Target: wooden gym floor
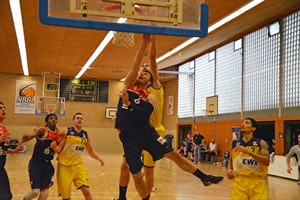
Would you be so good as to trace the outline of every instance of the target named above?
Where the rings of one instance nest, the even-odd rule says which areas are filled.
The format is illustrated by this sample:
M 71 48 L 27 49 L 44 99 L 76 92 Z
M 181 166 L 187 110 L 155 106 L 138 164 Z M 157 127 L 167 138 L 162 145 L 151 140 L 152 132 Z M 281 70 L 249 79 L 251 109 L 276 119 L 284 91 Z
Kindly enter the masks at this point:
M 151 200 L 194 200 L 198 199 L 219 200 L 224 200 L 229 198 L 231 187 L 231 181 L 226 178 L 219 185 L 212 185 L 208 187 L 204 187 L 198 179 L 191 175 L 180 170 L 174 163 L 164 158 L 157 162 L 155 173 L 155 184 L 158 189 L 151 196 Z M 121 155 L 113 155 L 105 154 L 101 156 L 105 162 L 105 166 L 101 167 L 98 162 L 87 156 L 85 159 L 89 174 L 90 186 L 94 199 L 103 200 L 112 200 L 118 193 L 119 167 L 122 159 Z M 31 156 L 30 151 L 25 154 L 9 154 L 7 160 L 6 167 L 10 180 L 11 189 L 13 194 L 13 200 L 22 200 L 23 196 L 30 190 L 30 186 L 27 169 L 28 162 Z M 268 176 L 269 190 L 269 200 L 299 200 L 300 187 L 296 181 L 272 176 Z M 206 173 L 217 175 L 225 175 L 225 167 L 220 165 L 210 164 L 202 164 L 198 167 Z M 128 200 L 140 200 L 131 179 L 127 194 Z M 49 200 L 58 200 L 62 198 L 57 197 L 56 181 L 54 176 L 54 186 L 49 189 Z M 76 191 L 73 186 L 72 195 L 72 200 L 80 200 L 84 199 L 80 191 Z M 52 162 L 56 167 L 56 159 Z

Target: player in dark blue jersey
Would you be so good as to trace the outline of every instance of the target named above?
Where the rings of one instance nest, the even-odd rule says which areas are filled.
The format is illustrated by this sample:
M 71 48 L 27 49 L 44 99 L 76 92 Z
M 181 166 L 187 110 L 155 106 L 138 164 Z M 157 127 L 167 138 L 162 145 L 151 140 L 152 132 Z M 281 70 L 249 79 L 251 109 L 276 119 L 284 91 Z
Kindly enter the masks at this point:
M 36 138 L 36 141 L 32 157 L 30 160 L 28 168 L 31 186 L 32 190 L 25 195 L 24 200 L 29 200 L 39 196 L 39 200 L 46 200 L 48 196 L 48 191 L 49 187 L 51 187 L 53 183 L 51 179 L 54 174 L 54 168 L 51 162 L 52 158 L 53 160 L 54 153 L 60 151 L 58 150 L 59 146 L 57 145 L 62 139 L 60 132 L 56 126 L 58 121 L 56 114 L 48 114 L 45 118 L 46 126 L 36 129 L 33 134 L 29 135 L 25 134 L 22 138 L 22 142 L 26 142 L 32 140 L 30 139 Z
M 151 41 L 150 35 L 143 35 L 143 43 L 142 43 L 135 58 L 134 64 L 132 66 L 126 76 L 123 89 L 119 95 L 120 99 L 119 99 L 117 115 L 115 127 L 119 130 L 119 137 L 122 142 L 126 160 L 135 183 L 135 186 L 141 198 L 144 200 L 150 199 L 150 195 L 147 191 L 146 185 L 141 172 L 143 165 L 143 163 L 140 158 L 143 149 L 149 152 L 153 158 L 154 161 L 158 160 L 165 156 L 174 161 L 179 167 L 185 171 L 193 174 L 202 180 L 203 184 L 207 186 L 213 183 L 216 184 L 223 180 L 223 177 L 218 177 L 207 175 L 202 172 L 198 169 L 190 162 L 184 158 L 171 147 L 162 136 L 159 135 L 149 122 L 149 118 L 153 110 L 156 105 L 156 101 L 155 97 L 145 90 L 152 84 L 152 76 L 150 72 L 144 69 L 139 75 L 140 66 L 146 47 Z
M 4 103 L 0 101 L 0 200 L 8 200 L 12 199 L 12 194 L 10 189 L 10 185 L 7 173 L 5 168 L 7 153 L 16 153 L 20 151 L 22 149 L 20 145 L 13 149 L 10 148 L 9 135 L 10 134 L 7 130 L 5 124 L 4 126 L 3 122 L 6 117 L 6 111 Z

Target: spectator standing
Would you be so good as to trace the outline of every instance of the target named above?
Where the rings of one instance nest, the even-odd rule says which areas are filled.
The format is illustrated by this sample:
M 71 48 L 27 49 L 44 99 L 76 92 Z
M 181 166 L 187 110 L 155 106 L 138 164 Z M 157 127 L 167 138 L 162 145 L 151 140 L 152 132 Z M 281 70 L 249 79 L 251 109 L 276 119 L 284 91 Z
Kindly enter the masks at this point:
M 300 175 L 300 133 L 298 136 L 298 144 L 291 147 L 290 151 L 289 152 L 286 157 L 287 168 L 287 172 L 290 174 L 292 170 L 290 162 L 291 161 L 290 158 L 295 155 L 296 155 L 298 163 L 298 170 Z M 300 185 L 300 181 L 299 180 L 298 185 Z
M 202 140 L 205 138 L 200 134 L 199 130 L 197 130 L 193 137 L 194 153 L 194 163 L 197 164 L 197 163 L 200 164 L 201 156 L 201 145 L 200 147 Z

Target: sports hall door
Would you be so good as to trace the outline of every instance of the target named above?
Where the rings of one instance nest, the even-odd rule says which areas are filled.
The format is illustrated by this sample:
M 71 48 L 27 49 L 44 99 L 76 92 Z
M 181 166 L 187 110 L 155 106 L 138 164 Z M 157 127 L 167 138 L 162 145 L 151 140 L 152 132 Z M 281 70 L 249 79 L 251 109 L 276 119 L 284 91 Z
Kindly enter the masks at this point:
M 273 121 L 270 121 L 266 122 L 258 122 L 259 127 L 258 130 L 259 130 L 258 133 L 260 138 L 266 141 L 269 146 L 269 152 L 272 153 L 274 151 L 273 146 L 273 141 L 272 141 L 275 137 L 275 122 Z

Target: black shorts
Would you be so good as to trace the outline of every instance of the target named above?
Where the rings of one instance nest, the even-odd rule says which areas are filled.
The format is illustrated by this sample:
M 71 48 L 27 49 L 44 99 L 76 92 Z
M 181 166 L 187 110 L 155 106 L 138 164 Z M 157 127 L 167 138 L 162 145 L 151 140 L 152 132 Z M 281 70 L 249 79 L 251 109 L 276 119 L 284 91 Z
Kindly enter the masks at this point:
M 9 181 L 7 173 L 5 169 L 6 168 L 1 168 L 0 171 L 0 200 L 11 200 L 12 198 L 12 193 L 11 193 Z
M 36 159 L 31 159 L 29 163 L 28 169 L 30 178 L 31 188 L 34 189 L 38 188 L 40 189 L 44 189 L 48 188 L 53 185 L 52 178 L 54 174 L 54 168 L 51 162 L 51 161 L 40 160 Z
M 193 150 L 191 146 L 186 148 L 188 149 L 185 151 L 189 152 L 193 152 Z
M 140 172 L 143 166 L 143 163 L 141 159 L 142 150 L 145 150 L 149 152 L 153 158 L 153 161 L 156 161 L 162 158 L 164 154 L 165 154 L 174 150 L 173 149 L 166 141 L 166 140 L 157 133 L 154 128 L 152 128 L 147 131 L 142 132 L 138 133 L 121 131 L 119 135 L 120 139 L 122 142 L 125 155 L 125 158 L 129 166 L 131 174 L 135 174 L 139 172 Z

